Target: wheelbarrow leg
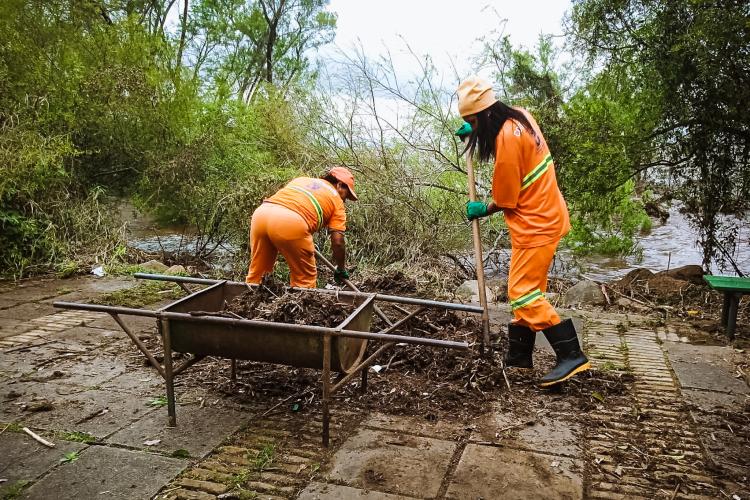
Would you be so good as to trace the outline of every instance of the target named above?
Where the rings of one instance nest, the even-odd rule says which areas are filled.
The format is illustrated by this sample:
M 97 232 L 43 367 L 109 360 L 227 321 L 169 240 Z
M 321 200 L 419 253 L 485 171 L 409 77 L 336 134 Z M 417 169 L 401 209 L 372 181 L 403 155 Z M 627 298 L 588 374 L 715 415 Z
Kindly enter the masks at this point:
M 176 414 L 173 377 L 174 379 L 170 329 L 169 320 L 163 319 L 160 322 L 164 351 L 164 366 L 166 387 L 169 422 L 169 427 L 176 427 Z
M 231 359 L 230 373 L 230 377 L 233 382 L 236 381 L 237 375 L 237 368 L 236 359 L 232 358 L 234 359 Z
M 331 339 L 330 335 L 324 335 L 323 340 L 323 371 L 322 375 L 323 379 L 322 398 L 322 445 L 327 448 L 329 445 L 329 416 L 330 394 L 330 386 L 331 382 L 330 375 L 331 353 Z

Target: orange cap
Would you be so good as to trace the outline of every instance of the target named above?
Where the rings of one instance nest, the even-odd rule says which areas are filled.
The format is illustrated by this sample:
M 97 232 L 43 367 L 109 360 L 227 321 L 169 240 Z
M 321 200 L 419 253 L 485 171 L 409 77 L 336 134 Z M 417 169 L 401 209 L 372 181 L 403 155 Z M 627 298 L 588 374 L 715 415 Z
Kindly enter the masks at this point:
M 460 115 L 464 117 L 478 113 L 486 109 L 495 103 L 497 99 L 490 83 L 479 76 L 473 75 L 464 80 L 459 86 L 457 90 L 458 98 L 458 107 Z
M 348 188 L 349 194 L 349 198 L 356 201 L 358 198 L 354 190 L 354 177 L 352 173 L 348 168 L 342 167 L 333 167 L 327 172 L 334 177 L 339 181 L 344 183 Z

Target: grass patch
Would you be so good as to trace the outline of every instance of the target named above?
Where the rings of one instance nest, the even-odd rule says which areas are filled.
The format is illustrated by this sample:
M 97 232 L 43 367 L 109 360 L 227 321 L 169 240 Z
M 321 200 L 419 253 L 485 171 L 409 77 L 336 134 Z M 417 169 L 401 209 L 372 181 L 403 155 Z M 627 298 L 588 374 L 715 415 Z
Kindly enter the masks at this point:
M 184 449 L 178 449 L 173 452 L 172 452 L 171 456 L 177 458 L 189 458 L 190 456 L 190 452 Z
M 151 271 L 143 267 L 139 264 L 129 264 L 118 262 L 113 262 L 104 266 L 104 269 L 107 274 L 114 276 L 131 276 L 136 273 L 151 273 Z
M 253 500 L 259 498 L 258 493 L 254 491 L 248 490 L 243 487 L 251 477 L 257 473 L 248 469 L 245 469 L 240 472 L 233 474 L 229 480 L 226 483 L 235 498 L 242 500 Z
M 147 404 L 147 406 L 155 407 L 159 407 L 160 408 L 165 406 L 168 404 L 168 400 L 166 396 L 162 395 L 154 398 L 150 400 Z
M 258 472 L 268 469 L 273 462 L 275 455 L 275 444 L 269 443 L 260 450 L 258 452 L 254 458 L 251 458 L 254 470 Z
M 231 479 L 230 477 L 228 486 L 229 486 L 233 489 L 242 489 L 244 485 L 248 480 L 252 471 L 247 470 L 243 470 L 240 472 L 232 474 Z
M 1 426 L 4 432 L 8 431 L 11 432 L 23 432 L 23 426 L 17 423 L 13 422 L 6 424 L 0 424 L 0 428 Z
M 71 463 L 78 460 L 79 458 L 79 454 L 76 450 L 71 452 L 65 453 L 63 458 L 60 459 L 60 463 Z
M 149 281 L 140 283 L 133 287 L 108 293 L 101 296 L 93 300 L 92 303 L 105 305 L 138 308 L 167 299 L 176 299 L 181 297 L 185 294 L 178 285 L 172 283 L 153 281 Z
M 68 441 L 84 443 L 88 444 L 96 442 L 97 438 L 89 434 L 84 432 L 72 431 L 60 431 L 55 433 L 56 437 L 60 439 Z
M 2 495 L 2 500 L 14 500 L 20 497 L 21 492 L 25 486 L 26 486 L 31 482 L 27 480 L 19 480 L 9 486 L 6 490 Z
M 627 355 L 629 351 L 629 347 L 624 339 L 621 339 L 620 342 L 618 349 L 623 355 Z
M 598 369 L 603 372 L 618 371 L 629 371 L 627 367 L 620 365 L 614 363 L 610 361 L 605 361 Z

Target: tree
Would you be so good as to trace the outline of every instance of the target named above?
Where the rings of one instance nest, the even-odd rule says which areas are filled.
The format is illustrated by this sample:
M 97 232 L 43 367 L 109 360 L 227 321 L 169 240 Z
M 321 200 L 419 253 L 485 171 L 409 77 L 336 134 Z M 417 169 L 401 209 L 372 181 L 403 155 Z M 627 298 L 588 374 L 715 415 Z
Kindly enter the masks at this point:
M 191 29 L 196 64 L 208 64 L 207 72 L 214 76 L 220 86 L 224 85 L 246 102 L 250 101 L 262 82 L 284 89 L 309 69 L 308 53 L 331 41 L 335 33 L 336 15 L 326 10 L 328 0 L 258 0 L 254 2 L 243 0 L 199 0 L 194 3 Z
M 671 0 L 659 1 L 582 0 L 574 5 L 568 23 L 570 40 L 574 48 L 585 50 L 593 67 L 600 68 L 600 78 L 616 79 L 625 83 L 618 95 L 658 120 L 635 121 L 624 126 L 621 133 L 638 141 L 646 154 L 630 164 L 631 176 L 662 167 L 679 185 L 677 196 L 685 205 L 689 219 L 697 229 L 703 252 L 703 266 L 709 270 L 713 258 L 723 262 L 736 238 L 737 225 L 722 215 L 729 213 L 742 215 L 750 206 L 750 119 L 746 107 L 750 100 L 750 12 L 744 0 Z

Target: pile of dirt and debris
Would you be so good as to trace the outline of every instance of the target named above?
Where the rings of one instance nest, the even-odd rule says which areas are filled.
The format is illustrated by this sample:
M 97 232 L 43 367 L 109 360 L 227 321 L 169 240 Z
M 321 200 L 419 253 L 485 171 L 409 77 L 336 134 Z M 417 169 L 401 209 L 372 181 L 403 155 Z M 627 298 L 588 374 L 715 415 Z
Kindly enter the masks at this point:
M 606 284 L 611 293 L 611 301 L 621 309 L 634 310 L 640 313 L 653 313 L 683 318 L 697 329 L 723 339 L 723 328 L 721 324 L 721 315 L 724 299 L 723 294 L 711 289 L 703 279 L 703 273 L 700 266 L 685 266 L 680 268 L 655 273 L 647 269 L 640 268 L 632 271 L 619 280 Z M 747 339 L 750 333 L 750 305 L 750 297 L 744 297 L 739 303 L 736 337 Z
M 391 270 L 367 277 L 358 284 L 359 289 L 363 292 L 372 293 L 381 293 L 404 296 L 412 296 L 417 293 L 418 288 L 417 281 L 412 277 L 408 276 L 399 270 Z
M 683 308 L 704 305 L 712 293 L 710 289 L 702 279 L 695 279 L 690 275 L 672 271 L 666 271 L 655 273 L 645 268 L 639 268 L 630 272 L 618 281 L 609 283 L 609 287 L 627 297 L 644 302 Z
M 335 395 L 335 399 L 365 410 L 430 418 L 469 419 L 490 410 L 493 404 L 501 404 L 510 411 L 529 412 L 529 403 L 540 390 L 533 384 L 554 366 L 554 354 L 548 349 L 538 348 L 534 356 L 535 369 L 502 371 L 502 360 L 507 348 L 507 333 L 493 332 L 491 349 L 482 354 L 478 340 L 482 324 L 477 316 L 448 310 L 430 308 L 420 313 L 391 333 L 401 335 L 464 342 L 470 347 L 464 350 L 397 344 L 383 354 L 369 370 L 368 391 L 361 395 L 358 377 Z M 302 408 L 317 406 L 320 402 L 320 370 L 244 361 L 237 362 L 238 380 L 230 380 L 229 363 L 224 359 L 208 358 L 180 376 L 182 383 L 210 388 L 231 397 L 238 404 L 261 404 L 285 398 Z M 338 301 L 335 294 L 289 292 L 279 283 L 265 282 L 261 286 L 243 293 L 228 304 L 224 312 L 247 318 L 328 326 L 338 325 L 355 307 Z M 622 392 L 628 375 L 598 372 L 578 377 L 560 390 L 576 399 L 578 408 L 596 404 L 600 397 L 609 400 Z M 393 304 L 382 304 L 383 309 L 394 322 L 409 312 L 405 309 L 397 310 Z M 386 323 L 374 315 L 372 331 L 386 329 Z M 389 282 L 404 284 L 405 280 L 398 277 Z M 368 354 L 381 345 L 373 343 L 368 349 Z
M 355 305 L 338 300 L 335 294 L 326 294 L 313 291 L 287 290 L 283 284 L 267 276 L 259 286 L 248 290 L 233 299 L 221 312 L 225 312 L 237 317 L 283 323 L 300 324 L 328 327 L 336 327 L 356 309 Z
M 335 399 L 365 410 L 373 410 L 393 414 L 418 416 L 430 419 L 469 419 L 490 410 L 493 404 L 499 403 L 510 411 L 529 412 L 529 400 L 540 391 L 533 383 L 554 366 L 554 354 L 546 349 L 537 349 L 534 358 L 535 368 L 531 370 L 502 370 L 502 359 L 507 348 L 507 336 L 503 331 L 493 336 L 491 353 L 481 353 L 477 337 L 481 330 L 479 318 L 463 313 L 438 309 L 427 309 L 392 333 L 403 335 L 467 342 L 470 348 L 460 350 L 400 344 L 385 352 L 369 372 L 368 391 L 361 395 L 358 377 L 340 392 L 333 395 Z M 253 404 L 293 396 L 289 401 L 302 407 L 314 407 L 320 403 L 320 371 L 309 369 L 242 361 L 238 362 L 239 377 L 235 382 L 229 379 L 228 363 L 224 360 L 206 360 L 181 377 L 195 377 L 194 382 L 226 394 L 239 404 Z M 622 393 L 629 379 L 627 374 L 597 372 L 583 375 L 560 389 L 576 401 L 576 405 L 583 408 L 597 404 L 600 397 L 609 400 Z M 284 306 L 276 306 L 270 315 L 288 319 L 290 314 Z M 394 321 L 400 316 L 385 305 L 386 311 Z M 283 295 L 269 304 L 285 304 Z M 262 315 L 265 307 L 262 302 L 257 311 Z M 371 352 L 377 347 L 373 344 L 367 351 Z M 328 314 L 330 309 L 326 305 L 323 309 Z

